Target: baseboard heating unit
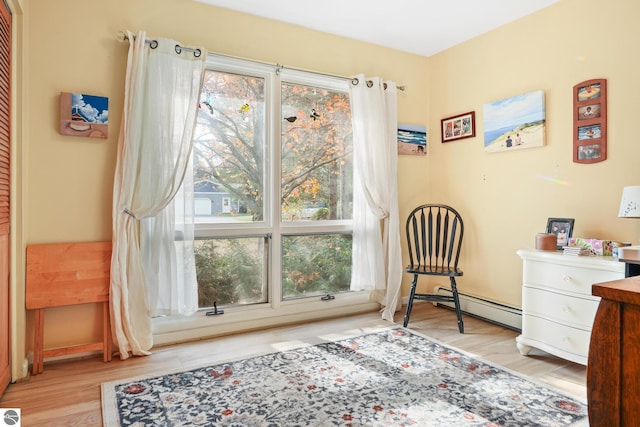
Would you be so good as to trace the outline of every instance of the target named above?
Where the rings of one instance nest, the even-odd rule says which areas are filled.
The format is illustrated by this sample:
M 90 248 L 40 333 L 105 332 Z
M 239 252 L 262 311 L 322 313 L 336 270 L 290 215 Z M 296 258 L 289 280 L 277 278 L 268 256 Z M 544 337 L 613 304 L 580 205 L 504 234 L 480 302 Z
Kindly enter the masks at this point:
M 459 292 L 460 303 L 463 314 L 470 315 L 514 330 L 521 331 L 522 325 L 522 309 L 483 298 Z M 451 289 L 441 286 L 434 286 L 434 293 L 442 295 L 452 295 Z M 453 302 L 437 302 L 438 305 L 454 308 Z

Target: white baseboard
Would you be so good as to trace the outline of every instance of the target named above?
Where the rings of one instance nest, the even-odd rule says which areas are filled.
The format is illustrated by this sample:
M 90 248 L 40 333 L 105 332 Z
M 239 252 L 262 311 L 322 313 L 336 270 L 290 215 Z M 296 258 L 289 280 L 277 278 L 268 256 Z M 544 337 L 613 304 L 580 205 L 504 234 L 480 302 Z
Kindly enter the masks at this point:
M 461 309 L 463 313 L 469 315 L 516 330 L 521 331 L 522 325 L 522 309 L 487 299 L 459 292 Z M 442 295 L 452 295 L 451 289 L 439 285 L 434 287 L 434 293 Z M 453 302 L 438 302 L 437 304 L 449 307 L 454 308 Z M 405 305 L 409 297 L 404 297 Z

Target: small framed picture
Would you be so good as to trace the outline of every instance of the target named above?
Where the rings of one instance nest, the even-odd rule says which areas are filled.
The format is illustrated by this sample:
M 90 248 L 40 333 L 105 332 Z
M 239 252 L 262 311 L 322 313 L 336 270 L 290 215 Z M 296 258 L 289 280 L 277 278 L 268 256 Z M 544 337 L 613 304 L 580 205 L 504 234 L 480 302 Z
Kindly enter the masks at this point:
M 578 120 L 586 120 L 600 118 L 601 116 L 601 111 L 600 104 L 592 104 L 578 107 Z
M 577 101 L 581 102 L 584 101 L 596 99 L 601 97 L 602 93 L 601 87 L 603 83 L 597 80 L 593 80 L 591 81 L 587 81 L 577 85 Z
M 65 135 L 108 139 L 108 98 L 100 96 L 76 93 L 64 92 L 60 92 L 60 125 L 59 130 L 60 134 Z
M 574 226 L 574 218 L 548 218 L 546 229 L 546 233 L 553 233 L 557 238 L 557 249 L 560 250 L 565 246 L 567 246 L 569 238 L 572 237 L 573 230 Z
M 577 156 L 578 160 L 583 160 L 598 159 L 601 157 L 601 153 L 600 144 L 592 144 L 588 145 L 580 145 L 576 147 L 578 152 L 577 151 Z
M 581 141 L 587 140 L 600 139 L 602 134 L 601 129 L 600 123 L 595 125 L 585 126 L 578 127 L 578 140 Z
M 475 111 L 470 112 L 455 116 L 446 118 L 441 120 L 441 127 L 442 143 L 465 138 L 474 137 L 475 135 Z

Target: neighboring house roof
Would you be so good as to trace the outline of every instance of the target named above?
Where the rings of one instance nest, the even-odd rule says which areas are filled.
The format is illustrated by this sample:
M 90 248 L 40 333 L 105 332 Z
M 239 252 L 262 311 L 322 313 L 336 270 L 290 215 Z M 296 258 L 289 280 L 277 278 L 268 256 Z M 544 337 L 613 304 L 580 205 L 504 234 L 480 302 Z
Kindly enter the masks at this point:
M 207 180 L 194 181 L 194 192 L 202 193 L 221 192 L 227 192 L 218 185 L 212 181 Z

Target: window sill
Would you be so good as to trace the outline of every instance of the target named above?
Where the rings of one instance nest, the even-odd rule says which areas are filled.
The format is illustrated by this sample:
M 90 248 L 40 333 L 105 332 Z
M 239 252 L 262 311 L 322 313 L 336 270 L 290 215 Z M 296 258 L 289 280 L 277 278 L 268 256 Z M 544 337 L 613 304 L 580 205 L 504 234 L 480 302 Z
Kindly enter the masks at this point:
M 218 316 L 206 316 L 204 310 L 189 317 L 163 317 L 152 319 L 154 346 L 166 345 L 209 338 L 294 323 L 323 319 L 379 310 L 381 305 L 370 300 L 368 292 L 352 292 L 354 293 L 336 295 L 336 299 L 329 301 L 320 301 L 319 298 L 281 302 L 277 308 L 270 304 L 225 309 L 225 314 Z

